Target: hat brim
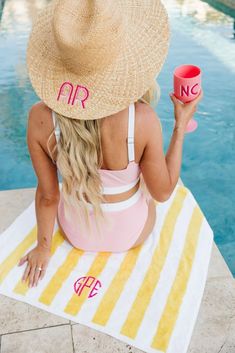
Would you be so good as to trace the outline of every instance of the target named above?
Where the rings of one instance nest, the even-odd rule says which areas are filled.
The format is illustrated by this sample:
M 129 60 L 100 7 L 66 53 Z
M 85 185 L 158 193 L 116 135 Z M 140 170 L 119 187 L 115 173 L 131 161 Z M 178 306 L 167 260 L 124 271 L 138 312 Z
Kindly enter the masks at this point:
M 131 103 L 136 101 L 147 91 L 162 68 L 168 53 L 170 32 L 168 14 L 162 3 L 158 0 L 150 0 L 146 1 L 138 0 L 116 0 L 128 22 L 128 33 L 123 41 L 118 55 L 114 61 L 103 70 L 94 74 L 79 75 L 67 70 L 60 57 L 59 51 L 54 40 L 52 29 L 53 1 L 40 11 L 35 21 L 29 38 L 26 57 L 28 74 L 35 92 L 46 105 L 58 113 L 71 118 L 84 119 L 98 119 L 115 113 L 125 108 Z M 57 100 L 58 92 L 62 82 L 70 81 L 74 86 L 79 85 L 85 86 L 89 91 L 89 96 L 85 103 L 85 109 L 79 104 L 72 105 Z

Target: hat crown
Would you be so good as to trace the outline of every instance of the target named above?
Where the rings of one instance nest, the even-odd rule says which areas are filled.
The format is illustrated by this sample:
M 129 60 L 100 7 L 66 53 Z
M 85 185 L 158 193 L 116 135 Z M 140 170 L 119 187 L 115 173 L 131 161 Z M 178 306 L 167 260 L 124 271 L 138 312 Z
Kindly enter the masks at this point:
M 99 71 L 103 69 L 117 57 L 120 47 L 125 35 L 124 15 L 123 17 L 116 1 L 106 0 L 93 0 L 89 1 L 79 0 L 55 0 L 55 5 L 52 26 L 55 41 L 60 53 L 61 58 L 67 69 L 79 74 L 82 72 L 87 74 Z

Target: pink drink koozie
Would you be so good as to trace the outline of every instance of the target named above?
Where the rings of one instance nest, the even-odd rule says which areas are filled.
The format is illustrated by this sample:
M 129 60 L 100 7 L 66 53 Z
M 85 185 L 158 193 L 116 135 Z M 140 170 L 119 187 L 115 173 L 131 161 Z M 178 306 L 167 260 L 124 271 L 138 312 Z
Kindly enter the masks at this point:
M 175 68 L 173 76 L 174 80 L 173 87 L 174 85 L 174 94 L 178 99 L 184 103 L 189 102 L 193 100 L 199 95 L 201 88 L 201 70 L 198 66 L 185 64 Z M 197 127 L 197 123 L 193 118 L 188 123 L 186 131 L 190 132 L 194 131 Z
M 201 87 L 201 69 L 198 67 L 194 65 L 181 65 L 174 70 L 174 93 L 176 97 L 184 103 L 189 102 L 196 98 L 199 95 Z

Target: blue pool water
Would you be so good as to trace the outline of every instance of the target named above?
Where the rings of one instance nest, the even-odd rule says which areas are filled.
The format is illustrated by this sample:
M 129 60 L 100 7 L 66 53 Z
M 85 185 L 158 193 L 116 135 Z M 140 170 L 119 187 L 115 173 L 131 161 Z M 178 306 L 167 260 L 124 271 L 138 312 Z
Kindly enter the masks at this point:
M 234 211 L 235 201 L 234 183 L 235 175 L 235 41 L 232 34 L 233 24 L 232 18 L 217 11 L 204 2 L 197 0 L 165 0 L 164 3 L 169 12 L 171 27 L 171 40 L 169 54 L 158 79 L 161 89 L 161 98 L 156 110 L 162 121 L 164 137 L 164 147 L 165 153 L 169 144 L 174 121 L 173 114 L 173 107 L 168 95 L 172 88 L 172 74 L 175 67 L 185 63 L 190 63 L 200 66 L 202 70 L 202 84 L 204 92 L 204 97 L 198 108 L 195 118 L 198 122 L 198 128 L 194 133 L 186 135 L 183 150 L 183 159 L 181 171 L 181 177 L 184 183 L 191 191 L 199 204 L 214 232 L 215 240 L 231 271 L 235 276 L 235 215 Z M 37 181 L 27 149 L 26 138 L 27 113 L 32 104 L 39 100 L 32 88 L 27 75 L 25 60 L 26 44 L 32 22 L 32 18 L 38 10 L 46 4 L 46 0 L 31 3 L 25 0 L 6 0 L 0 18 L 0 102 L 1 106 L 0 121 L 0 163 L 1 167 L 0 190 L 35 187 Z

